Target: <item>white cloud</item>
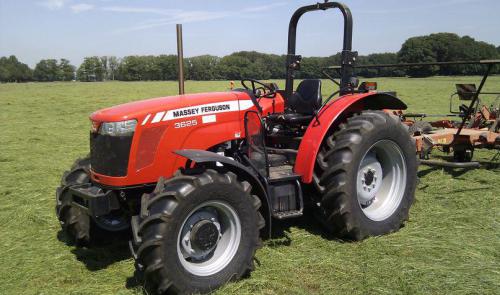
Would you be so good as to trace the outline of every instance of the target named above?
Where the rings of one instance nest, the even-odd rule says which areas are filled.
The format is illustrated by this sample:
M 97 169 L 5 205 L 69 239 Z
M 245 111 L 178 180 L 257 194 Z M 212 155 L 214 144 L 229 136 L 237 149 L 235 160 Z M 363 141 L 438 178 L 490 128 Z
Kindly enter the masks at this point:
M 45 1 L 38 3 L 41 5 L 51 10 L 57 10 L 63 8 L 64 6 L 68 1 L 69 0 L 45 0 Z
M 219 19 L 224 18 L 232 14 L 229 12 L 216 12 L 194 11 L 188 12 L 181 12 L 172 14 L 167 18 L 152 19 L 144 21 L 132 27 L 115 31 L 115 33 L 120 33 L 134 31 L 138 31 L 158 27 L 181 23 L 182 24 L 197 22 Z
M 272 9 L 273 8 L 283 6 L 287 4 L 283 2 L 278 2 L 276 3 L 272 3 L 267 5 L 263 5 L 259 6 L 251 7 L 244 9 L 245 12 L 261 12 Z
M 81 3 L 79 4 L 73 5 L 70 7 L 71 9 L 74 13 L 78 13 L 90 10 L 94 8 L 94 5 L 89 4 L 85 3 Z
M 119 13 L 153 14 L 163 16 L 162 18 L 156 19 L 149 19 L 135 25 L 135 26 L 117 31 L 118 33 L 122 32 L 143 30 L 163 26 L 180 23 L 190 23 L 197 22 L 220 19 L 230 17 L 235 15 L 233 11 L 189 11 L 178 9 L 161 9 L 146 7 L 114 6 L 106 6 L 99 8 L 104 11 Z M 275 7 L 286 5 L 284 2 L 278 2 L 254 7 L 249 7 L 242 10 L 243 11 L 250 14 L 269 10 Z
M 124 30 L 120 30 L 119 32 L 134 31 L 169 25 L 179 23 L 190 23 L 224 18 L 231 15 L 231 12 L 221 11 L 186 11 L 178 9 L 160 9 L 141 7 L 134 7 L 112 6 L 110 7 L 102 7 L 101 10 L 105 11 L 121 13 L 129 13 L 154 14 L 164 16 L 164 17 L 157 19 L 150 19 L 140 23 L 130 28 Z
M 137 7 L 131 7 L 115 6 L 111 6 L 109 7 L 102 7 L 101 10 L 106 11 L 114 12 L 129 13 L 135 13 L 156 14 L 169 16 L 183 11 L 176 9 L 157 9 L 153 8 Z

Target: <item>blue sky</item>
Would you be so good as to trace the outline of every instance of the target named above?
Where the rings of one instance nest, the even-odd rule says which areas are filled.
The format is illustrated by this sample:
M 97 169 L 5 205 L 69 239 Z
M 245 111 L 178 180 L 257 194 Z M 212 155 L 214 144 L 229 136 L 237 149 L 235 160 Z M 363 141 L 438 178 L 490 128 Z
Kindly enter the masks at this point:
M 33 66 L 42 58 L 67 58 L 77 66 L 84 57 L 93 55 L 176 54 L 175 23 L 183 23 L 185 56 L 208 54 L 222 56 L 239 50 L 256 50 L 261 52 L 285 54 L 288 22 L 293 11 L 300 6 L 316 2 L 312 0 L 287 1 L 283 0 L 256 0 L 238 1 L 216 0 L 159 0 L 0 0 L 0 56 L 15 54 L 21 61 Z M 500 12 L 500 0 L 421 0 L 417 1 L 401 0 L 343 0 L 351 8 L 354 19 L 354 35 L 353 48 L 363 54 L 378 52 L 395 52 L 408 37 L 443 31 L 472 36 L 476 39 L 500 46 L 500 16 L 494 14 Z M 339 12 L 321 11 L 306 15 L 300 20 L 297 39 L 297 53 L 307 56 L 327 56 L 335 53 L 341 49 L 342 20 Z

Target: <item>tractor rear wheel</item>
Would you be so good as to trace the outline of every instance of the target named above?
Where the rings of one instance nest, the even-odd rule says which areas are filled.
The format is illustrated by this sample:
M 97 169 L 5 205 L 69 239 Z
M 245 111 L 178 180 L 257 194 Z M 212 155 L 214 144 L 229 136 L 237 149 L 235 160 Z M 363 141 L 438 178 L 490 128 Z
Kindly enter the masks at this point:
M 417 176 L 416 146 L 408 132 L 407 127 L 400 122 L 398 118 L 381 111 L 365 111 L 348 119 L 335 132 L 326 138 L 318 155 L 314 180 L 316 186 L 319 190 L 321 196 L 319 204 L 319 218 L 326 227 L 339 237 L 352 240 L 360 240 L 368 236 L 381 235 L 398 230 L 408 217 L 409 209 L 414 199 Z
M 145 288 L 159 294 L 169 291 L 177 293 L 207 293 L 229 281 L 238 279 L 250 273 L 253 268 L 253 259 L 257 248 L 261 243 L 259 231 L 266 224 L 259 210 L 261 203 L 258 197 L 251 194 L 251 185 L 245 181 L 239 181 L 233 172 L 221 173 L 210 169 L 200 174 L 194 175 L 177 174 L 169 180 L 160 179 L 153 193 L 143 195 L 142 200 L 140 221 L 137 232 L 139 238 L 138 245 L 136 267 L 143 276 Z
M 108 215 L 91 218 L 86 212 L 79 208 L 71 205 L 71 197 L 67 189 L 72 185 L 90 183 L 90 157 L 82 158 L 77 159 L 69 170 L 64 173 L 61 180 L 61 184 L 56 191 L 56 214 L 63 230 L 72 240 L 78 246 L 86 246 L 96 243 L 101 243 L 125 236 L 129 231 L 129 219 L 121 212 L 113 212 Z

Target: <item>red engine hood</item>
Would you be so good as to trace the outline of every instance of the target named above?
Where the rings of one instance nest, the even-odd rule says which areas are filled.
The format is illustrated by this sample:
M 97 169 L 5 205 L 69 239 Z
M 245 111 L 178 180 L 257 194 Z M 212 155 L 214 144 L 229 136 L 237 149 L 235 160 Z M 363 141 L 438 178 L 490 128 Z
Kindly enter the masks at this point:
M 241 92 L 213 92 L 209 93 L 203 93 L 163 97 L 150 99 L 123 104 L 99 110 L 90 115 L 90 120 L 101 122 L 113 122 L 134 119 L 140 120 L 148 114 L 175 109 L 193 106 L 234 100 L 243 99 L 249 99 L 248 94 Z

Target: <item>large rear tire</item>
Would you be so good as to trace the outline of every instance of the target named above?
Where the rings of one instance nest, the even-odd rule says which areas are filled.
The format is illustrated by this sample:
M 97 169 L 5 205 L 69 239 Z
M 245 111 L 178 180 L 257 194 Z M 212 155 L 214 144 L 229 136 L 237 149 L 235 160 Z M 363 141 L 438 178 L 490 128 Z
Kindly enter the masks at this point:
M 69 170 L 64 173 L 61 180 L 61 184 L 56 191 L 56 214 L 63 230 L 77 246 L 88 246 L 92 244 L 101 244 L 118 238 L 122 238 L 129 233 L 129 219 L 120 212 L 113 212 L 106 216 L 96 217 L 92 218 L 82 209 L 71 205 L 71 199 L 68 190 L 71 185 L 90 183 L 90 157 L 82 158 L 77 159 Z
M 381 235 L 398 230 L 408 218 L 409 209 L 414 199 L 417 177 L 416 147 L 405 126 L 400 122 L 398 118 L 381 111 L 365 111 L 348 119 L 338 129 L 326 138 L 318 155 L 314 178 L 314 183 L 320 194 L 318 216 L 327 229 L 342 238 L 352 240 L 360 240 L 366 237 Z
M 266 224 L 259 210 L 261 203 L 258 197 L 251 194 L 251 185 L 245 181 L 239 181 L 233 172 L 221 173 L 214 170 L 207 170 L 199 175 L 185 175 L 180 173 L 166 181 L 160 179 L 153 193 L 143 195 L 142 200 L 140 222 L 138 229 L 140 240 L 138 247 L 136 267 L 143 275 L 145 288 L 159 294 L 167 292 L 183 293 L 205 293 L 210 292 L 229 281 L 238 279 L 250 273 L 254 269 L 253 258 L 260 243 L 259 231 Z

